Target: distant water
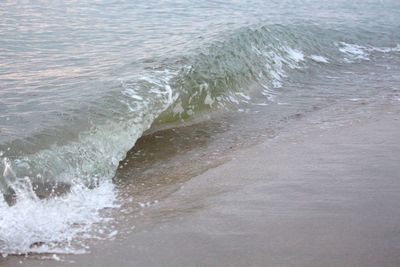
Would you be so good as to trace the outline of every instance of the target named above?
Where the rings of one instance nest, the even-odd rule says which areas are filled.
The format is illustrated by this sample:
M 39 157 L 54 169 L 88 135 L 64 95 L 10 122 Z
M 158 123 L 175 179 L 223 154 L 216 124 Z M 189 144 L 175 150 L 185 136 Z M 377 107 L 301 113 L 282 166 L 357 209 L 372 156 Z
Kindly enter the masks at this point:
M 116 192 L 112 180 L 120 163 L 135 143 L 147 130 L 154 131 L 207 117 L 207 114 L 222 112 L 241 113 L 244 106 L 269 107 L 261 113 L 270 120 L 306 110 L 313 106 L 348 100 L 355 101 L 374 97 L 379 93 L 400 100 L 399 89 L 388 76 L 381 72 L 375 74 L 374 79 L 357 79 L 363 66 L 378 65 L 397 74 L 400 61 L 400 2 L 396 0 L 328 1 L 323 0 L 293 1 L 203 1 L 175 0 L 154 2 L 138 1 L 82 1 L 66 3 L 51 3 L 3 1 L 0 6 L 0 189 L 4 198 L 0 196 L 0 253 L 4 255 L 33 252 L 83 253 L 86 247 L 77 248 L 72 245 L 76 238 L 93 238 L 92 226 L 108 220 L 100 213 L 106 208 L 117 207 Z M 307 82 L 317 76 L 329 80 L 329 86 L 321 82 L 319 86 L 307 87 Z M 337 73 L 354 73 L 354 79 L 344 78 Z M 108 231 L 104 236 L 115 235 L 114 231 Z M 69 192 L 56 196 L 62 190 Z

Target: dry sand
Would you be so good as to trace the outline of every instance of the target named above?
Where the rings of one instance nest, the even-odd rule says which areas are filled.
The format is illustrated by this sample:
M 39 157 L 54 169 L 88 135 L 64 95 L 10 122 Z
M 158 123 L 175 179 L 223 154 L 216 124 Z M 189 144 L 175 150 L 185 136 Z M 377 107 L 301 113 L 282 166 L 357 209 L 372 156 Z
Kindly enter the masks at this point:
M 184 266 L 336 266 L 400 266 L 400 107 L 392 106 L 375 112 L 373 116 L 339 125 L 313 124 L 305 119 L 292 126 L 274 139 L 235 153 L 230 161 L 191 179 L 179 190 L 158 204 L 143 210 L 148 219 L 146 224 L 126 236 L 94 245 L 91 254 L 64 257 L 62 262 L 27 259 L 20 257 L 10 257 L 0 260 L 0 265 L 5 267 L 18 266 Z

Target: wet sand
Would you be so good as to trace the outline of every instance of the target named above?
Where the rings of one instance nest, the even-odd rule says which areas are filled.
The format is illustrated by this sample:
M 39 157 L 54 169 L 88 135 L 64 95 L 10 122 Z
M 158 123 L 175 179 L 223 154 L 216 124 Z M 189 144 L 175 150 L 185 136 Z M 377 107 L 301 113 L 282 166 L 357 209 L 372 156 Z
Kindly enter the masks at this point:
M 0 260 L 0 266 L 178 266 L 325 266 L 400 266 L 400 106 L 389 106 L 364 117 L 340 123 L 314 123 L 312 119 L 302 119 L 284 130 L 278 137 L 232 154 L 231 160 L 187 181 L 180 189 L 155 205 L 143 209 L 141 221 L 132 221 L 137 227 L 134 231 L 115 240 L 96 243 L 88 255 L 75 255 L 63 257 L 63 262 L 28 259 L 21 257 L 8 257 Z

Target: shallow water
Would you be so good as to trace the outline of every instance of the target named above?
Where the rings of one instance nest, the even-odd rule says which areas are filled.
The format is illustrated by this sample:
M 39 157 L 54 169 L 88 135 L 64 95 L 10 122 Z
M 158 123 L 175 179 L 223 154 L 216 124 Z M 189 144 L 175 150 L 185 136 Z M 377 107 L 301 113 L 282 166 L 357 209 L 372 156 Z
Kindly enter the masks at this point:
M 3 2 L 0 6 L 0 148 L 1 165 L 0 188 L 9 203 L 0 199 L 0 250 L 2 254 L 36 252 L 80 252 L 85 250 L 85 243 L 76 244 L 76 236 L 96 237 L 114 233 L 114 229 L 92 231 L 109 220 L 102 214 L 104 207 L 128 206 L 123 188 L 147 179 L 167 176 L 171 166 L 182 167 L 176 155 L 192 154 L 188 158 L 205 168 L 213 163 L 210 153 L 217 159 L 234 147 L 251 143 L 259 135 L 275 135 L 282 125 L 313 111 L 332 105 L 359 105 L 372 102 L 396 101 L 400 98 L 398 84 L 400 53 L 400 4 L 396 1 L 257 1 L 236 2 L 206 1 L 200 3 L 174 0 L 157 3 L 108 1 L 48 4 Z M 60 187 L 67 184 L 70 189 L 55 196 Z M 49 192 L 44 200 L 39 200 L 39 191 Z M 143 137 L 134 149 L 135 142 L 142 136 L 151 133 L 152 137 Z M 199 167 L 186 177 L 203 169 Z M 138 194 L 145 186 L 133 192 Z

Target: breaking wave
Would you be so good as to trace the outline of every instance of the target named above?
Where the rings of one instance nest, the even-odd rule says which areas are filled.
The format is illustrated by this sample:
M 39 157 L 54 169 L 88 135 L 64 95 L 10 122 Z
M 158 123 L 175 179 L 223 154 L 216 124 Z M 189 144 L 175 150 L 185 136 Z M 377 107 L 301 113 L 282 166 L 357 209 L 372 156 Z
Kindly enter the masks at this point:
M 78 253 L 85 250 L 84 243 L 76 243 L 76 238 L 93 238 L 104 231 L 93 226 L 107 219 L 101 215 L 101 209 L 117 206 L 114 189 L 111 180 L 126 154 L 147 130 L 190 119 L 199 114 L 222 109 L 227 109 L 238 104 L 251 102 L 254 90 L 260 93 L 269 101 L 274 101 L 274 97 L 291 73 L 317 64 L 319 68 L 327 64 L 345 64 L 368 59 L 371 53 L 388 53 L 400 51 L 400 46 L 380 48 L 352 43 L 336 32 L 309 26 L 285 27 L 278 25 L 243 28 L 205 47 L 194 49 L 192 54 L 179 58 L 174 58 L 129 76 L 119 77 L 109 83 L 113 91 L 87 104 L 89 108 L 73 110 L 60 129 L 45 131 L 34 136 L 0 143 L 0 191 L 0 251 L 3 255 L 26 253 Z M 79 116 L 79 120 L 68 119 Z M 114 231 L 107 231 L 111 236 Z

